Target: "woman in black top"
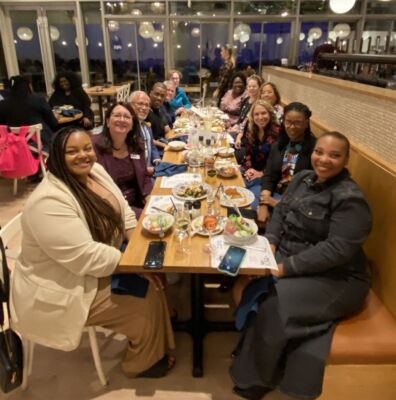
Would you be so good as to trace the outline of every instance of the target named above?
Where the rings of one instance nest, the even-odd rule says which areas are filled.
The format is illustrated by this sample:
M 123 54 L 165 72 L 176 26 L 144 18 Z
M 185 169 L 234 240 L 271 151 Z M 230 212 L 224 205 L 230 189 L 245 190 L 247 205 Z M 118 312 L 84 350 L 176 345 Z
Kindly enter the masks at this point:
M 43 96 L 38 94 L 32 93 L 30 82 L 25 76 L 15 76 L 10 79 L 11 87 L 9 94 L 4 101 L 0 101 L 0 124 L 17 127 L 27 125 L 42 124 L 43 128 L 41 134 L 42 141 L 46 149 L 49 145 L 50 139 L 57 126 L 57 121 L 49 105 Z
M 261 199 L 258 209 L 258 221 L 263 224 L 267 222 L 269 215 L 269 211 L 268 207 L 274 207 L 286 189 L 292 178 L 296 173 L 304 169 L 312 169 L 311 164 L 310 157 L 316 141 L 310 129 L 310 122 L 311 112 L 307 106 L 298 102 L 294 102 L 285 107 L 284 120 L 281 131 L 278 138 L 278 142 L 272 146 L 267 162 L 265 173 L 262 180 L 260 199 Z
M 76 74 L 72 72 L 61 72 L 56 77 L 53 84 L 55 90 L 49 100 L 51 107 L 67 105 L 71 105 L 76 109 L 82 111 L 83 115 L 80 124 L 86 129 L 90 129 L 93 127 L 94 115 L 90 107 L 91 106 L 91 102 L 88 96 L 83 89 L 80 81 Z
M 219 71 L 219 85 L 213 94 L 213 97 L 217 98 L 217 106 L 219 107 L 222 98 L 229 88 L 230 81 L 235 69 L 235 61 L 233 53 L 232 46 L 226 45 L 221 48 L 221 52 L 220 54 L 223 61 L 224 62 Z

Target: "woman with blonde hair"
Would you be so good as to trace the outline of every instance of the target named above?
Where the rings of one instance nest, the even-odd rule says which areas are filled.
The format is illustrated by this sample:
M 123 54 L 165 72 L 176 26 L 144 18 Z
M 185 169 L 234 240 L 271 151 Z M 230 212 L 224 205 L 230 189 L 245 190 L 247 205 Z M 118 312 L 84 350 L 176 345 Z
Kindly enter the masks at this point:
M 185 109 L 191 108 L 191 104 L 184 90 L 180 87 L 180 83 L 182 78 L 182 73 L 175 69 L 173 69 L 168 72 L 167 79 L 173 82 L 175 86 L 175 94 L 173 98 L 169 102 L 170 107 L 174 111 L 176 115 L 180 115 Z
M 241 167 L 241 171 L 243 175 L 246 187 L 254 194 L 255 198 L 251 208 L 256 209 L 258 205 L 261 188 L 261 178 L 263 177 L 267 159 L 271 149 L 271 145 L 276 141 L 276 136 L 273 132 L 273 127 L 275 123 L 275 117 L 273 108 L 268 102 L 261 100 L 257 100 L 252 106 L 249 112 L 247 131 L 244 137 L 244 145 L 246 149 L 245 155 Z

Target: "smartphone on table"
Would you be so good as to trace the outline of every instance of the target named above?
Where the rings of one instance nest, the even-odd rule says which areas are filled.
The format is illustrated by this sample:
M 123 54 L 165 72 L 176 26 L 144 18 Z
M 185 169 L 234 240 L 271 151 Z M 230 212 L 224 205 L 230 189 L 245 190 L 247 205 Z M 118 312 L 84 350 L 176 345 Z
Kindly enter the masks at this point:
M 144 268 L 149 269 L 161 269 L 163 266 L 164 257 L 167 243 L 164 241 L 151 241 L 149 244 L 144 263 Z
M 229 275 L 234 276 L 238 274 L 240 267 L 246 254 L 246 250 L 240 247 L 234 246 L 229 246 L 229 247 L 219 265 L 218 270 Z

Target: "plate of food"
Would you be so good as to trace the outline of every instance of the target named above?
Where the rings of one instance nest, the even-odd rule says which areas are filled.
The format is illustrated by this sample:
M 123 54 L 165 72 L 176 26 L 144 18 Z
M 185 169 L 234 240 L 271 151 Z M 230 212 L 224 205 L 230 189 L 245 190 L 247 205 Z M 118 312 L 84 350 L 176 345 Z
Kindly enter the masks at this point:
M 209 237 L 210 234 L 208 230 L 205 228 L 204 223 L 204 216 L 201 215 L 193 220 L 191 224 L 192 233 L 191 231 L 191 235 L 197 234 L 203 236 Z M 217 223 L 216 228 L 212 231 L 211 235 L 213 236 L 219 234 L 223 231 L 227 218 L 225 217 L 217 217 Z
M 229 147 L 222 147 L 217 150 L 217 153 L 219 156 L 224 158 L 231 157 L 234 155 L 235 151 L 233 148 Z
M 206 198 L 208 192 L 213 189 L 207 184 L 203 183 L 191 183 L 189 184 L 183 183 L 176 185 L 172 190 L 172 194 L 178 199 L 187 201 L 188 200 L 192 201 L 197 200 L 201 200 Z
M 170 214 L 166 213 L 158 213 L 154 214 L 149 214 L 144 217 L 142 223 L 143 227 L 149 232 L 153 234 L 160 234 L 165 232 L 171 228 L 175 221 L 174 217 Z
M 258 231 L 258 227 L 256 223 L 252 220 L 243 218 L 243 217 L 232 214 L 228 218 L 225 223 L 224 230 L 224 235 L 226 242 L 231 244 L 242 245 L 250 243 L 255 239 Z
M 186 143 L 182 141 L 174 140 L 175 141 L 170 141 L 168 144 L 169 149 L 173 151 L 179 151 L 185 149 L 186 145 Z
M 238 172 L 238 165 L 233 162 L 229 160 L 225 159 L 220 159 L 215 162 L 214 166 L 219 176 L 220 176 L 224 178 L 231 178 L 236 176 Z
M 254 200 L 254 194 L 247 189 L 239 186 L 225 186 L 221 194 L 220 201 L 220 205 L 227 207 L 233 207 L 235 206 L 240 207 L 244 207 L 250 205 Z

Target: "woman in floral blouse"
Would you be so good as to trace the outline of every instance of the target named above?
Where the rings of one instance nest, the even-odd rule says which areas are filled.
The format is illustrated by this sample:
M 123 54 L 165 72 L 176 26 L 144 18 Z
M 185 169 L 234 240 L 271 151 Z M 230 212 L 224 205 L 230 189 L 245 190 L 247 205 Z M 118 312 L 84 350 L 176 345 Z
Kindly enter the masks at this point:
M 271 145 L 275 142 L 276 138 L 273 132 L 273 127 L 275 123 L 275 116 L 273 108 L 268 102 L 261 100 L 257 100 L 251 107 L 248 118 L 248 125 L 247 132 L 243 139 L 246 150 L 245 156 L 241 166 L 242 171 L 246 187 L 253 192 L 255 199 L 251 206 L 255 210 L 258 205 L 261 188 L 261 180 L 263 176 L 266 165 L 267 159 L 271 149 Z

